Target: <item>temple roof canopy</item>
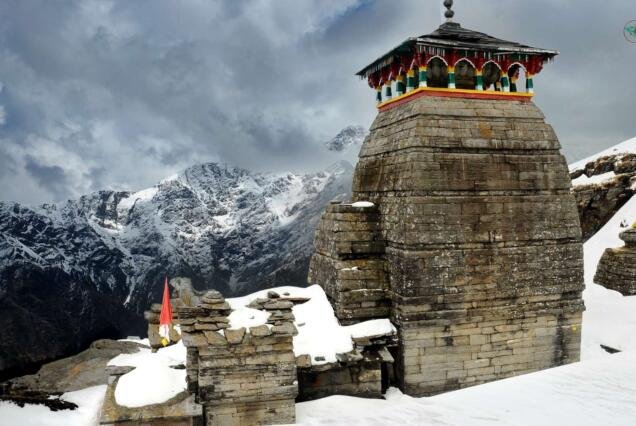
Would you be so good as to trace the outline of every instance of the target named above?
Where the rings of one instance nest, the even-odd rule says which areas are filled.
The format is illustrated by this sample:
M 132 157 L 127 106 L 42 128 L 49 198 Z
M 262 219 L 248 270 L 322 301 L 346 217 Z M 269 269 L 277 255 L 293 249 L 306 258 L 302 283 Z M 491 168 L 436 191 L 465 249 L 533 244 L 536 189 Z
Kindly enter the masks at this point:
M 395 58 L 399 58 L 409 54 L 420 53 L 429 49 L 437 49 L 464 51 L 475 54 L 482 53 L 496 56 L 518 54 L 540 56 L 545 62 L 557 55 L 559 51 L 537 48 L 496 38 L 484 33 L 464 28 L 457 22 L 445 22 L 435 31 L 429 34 L 418 37 L 412 37 L 406 40 L 398 46 L 380 57 L 365 67 L 356 74 L 364 78 L 393 62 Z

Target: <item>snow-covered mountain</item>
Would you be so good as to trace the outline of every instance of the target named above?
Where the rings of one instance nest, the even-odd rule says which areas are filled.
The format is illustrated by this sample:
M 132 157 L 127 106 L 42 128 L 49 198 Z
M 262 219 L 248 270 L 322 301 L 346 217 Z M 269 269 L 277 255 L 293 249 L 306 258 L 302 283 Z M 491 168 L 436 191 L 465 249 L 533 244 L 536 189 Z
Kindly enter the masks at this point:
M 353 125 L 344 128 L 332 139 L 326 142 L 325 145 L 328 150 L 338 152 L 347 151 L 352 147 L 361 146 L 365 138 L 368 134 L 368 132 L 363 126 Z
M 353 168 L 348 162 L 340 162 L 321 172 L 310 174 L 262 174 L 212 163 L 194 166 L 147 189 L 137 192 L 100 191 L 63 203 L 29 207 L 13 203 L 0 203 L 0 310 L 3 314 L 0 324 L 3 333 L 0 354 L 0 376 L 27 365 L 76 351 L 98 337 L 145 334 L 142 312 L 160 299 L 163 276 L 191 275 L 196 288 L 216 288 L 230 297 L 277 285 L 305 285 L 314 231 L 324 206 L 332 199 L 344 199 L 349 197 Z

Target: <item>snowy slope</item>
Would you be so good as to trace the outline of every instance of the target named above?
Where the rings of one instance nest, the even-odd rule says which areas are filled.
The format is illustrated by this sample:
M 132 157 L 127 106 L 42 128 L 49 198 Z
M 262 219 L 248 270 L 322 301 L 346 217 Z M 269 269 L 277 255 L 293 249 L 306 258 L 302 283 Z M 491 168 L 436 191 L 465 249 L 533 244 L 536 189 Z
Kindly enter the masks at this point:
M 593 155 L 575 162 L 569 165 L 569 170 L 572 171 L 577 169 L 584 168 L 586 164 L 604 156 L 608 156 L 627 152 L 632 153 L 636 153 L 636 138 L 632 138 Z

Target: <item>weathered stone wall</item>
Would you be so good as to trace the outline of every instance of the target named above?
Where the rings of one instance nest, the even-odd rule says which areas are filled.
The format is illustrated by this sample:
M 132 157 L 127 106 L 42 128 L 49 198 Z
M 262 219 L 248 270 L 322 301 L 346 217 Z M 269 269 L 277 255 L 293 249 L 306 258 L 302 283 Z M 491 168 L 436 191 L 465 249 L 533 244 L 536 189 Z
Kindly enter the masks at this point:
M 334 395 L 347 395 L 359 397 L 376 398 L 382 398 L 382 383 L 381 359 L 358 360 L 350 364 L 329 365 L 324 368 L 299 369 L 299 401 L 306 401 Z
M 576 206 L 571 194 L 568 170 L 555 134 L 538 108 L 529 102 L 475 100 L 423 97 L 379 114 L 362 148 L 353 184 L 353 201 L 370 200 L 379 206 L 393 301 L 392 318 L 401 331 L 402 352 L 400 357 L 402 388 L 410 394 L 427 395 L 578 360 L 579 350 L 583 281 L 581 234 Z
M 295 423 L 295 399 L 298 392 L 295 360 L 292 339 L 297 332 L 293 323 L 292 302 L 271 300 L 263 303 L 262 308 L 270 312 L 268 324 L 244 329 L 230 330 L 227 316 L 231 313 L 230 306 L 218 292 L 210 291 L 201 298 L 201 303 L 195 307 L 183 307 L 178 309 L 184 343 L 188 351 L 187 373 L 189 390 L 196 391 L 198 401 L 204 406 L 204 414 L 207 425 L 246 425 Z
M 309 284 L 320 284 L 332 303 L 337 316 L 343 324 L 375 318 L 387 318 L 390 311 L 390 301 L 388 297 L 388 282 L 384 257 L 384 242 L 381 236 L 377 206 L 359 207 L 337 202 L 328 206 L 317 228 L 315 240 L 316 254 L 311 258 L 308 280 Z
M 412 395 L 428 395 L 579 360 L 583 280 L 583 264 L 580 225 L 567 168 L 557 137 L 538 108 L 531 102 L 422 97 L 379 113 L 361 150 L 353 184 L 353 201 L 371 201 L 380 208 L 378 218 L 384 244 L 392 320 L 399 328 L 401 350 L 396 360 L 397 376 L 403 390 Z M 331 232 L 328 224 L 322 234 Z M 313 276 L 322 278 L 319 270 Z
M 624 247 L 606 249 L 599 262 L 594 279 L 595 282 L 609 289 L 617 291 L 626 296 L 631 296 L 636 295 L 636 229 L 632 228 L 620 233 L 620 237 L 625 243 Z

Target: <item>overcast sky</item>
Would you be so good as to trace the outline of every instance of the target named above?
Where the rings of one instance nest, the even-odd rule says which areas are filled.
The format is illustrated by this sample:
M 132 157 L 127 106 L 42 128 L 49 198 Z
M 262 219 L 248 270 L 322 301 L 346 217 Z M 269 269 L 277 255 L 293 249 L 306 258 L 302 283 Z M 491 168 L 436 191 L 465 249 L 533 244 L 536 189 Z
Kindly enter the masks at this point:
M 281 0 L 103 1 L 1 0 L 0 9 L 0 200 L 40 203 L 68 199 L 96 189 L 141 189 L 196 163 L 214 161 L 259 170 L 303 172 L 320 169 L 338 159 L 322 145 L 348 124 L 370 125 L 376 113 L 371 89 L 353 75 L 357 70 L 408 37 L 432 32 L 440 23 L 439 0 Z M 507 39 L 562 52 L 535 80 L 536 100 L 557 132 L 568 160 L 575 160 L 636 135 L 636 44 L 629 44 L 621 33 L 626 22 L 636 18 L 635 0 L 455 0 L 456 20 L 466 27 Z

